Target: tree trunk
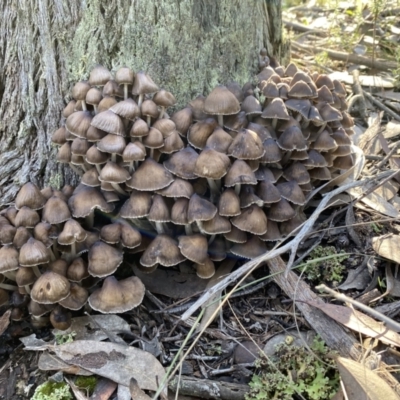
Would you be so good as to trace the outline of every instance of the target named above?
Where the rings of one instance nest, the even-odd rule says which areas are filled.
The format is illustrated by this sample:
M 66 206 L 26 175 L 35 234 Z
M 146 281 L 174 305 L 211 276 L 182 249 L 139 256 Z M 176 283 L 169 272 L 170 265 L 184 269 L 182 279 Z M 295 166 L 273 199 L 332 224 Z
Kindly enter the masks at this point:
M 69 168 L 55 162 L 56 150 L 52 148 L 50 138 L 62 122 L 61 112 L 69 97 L 72 83 L 88 77 L 91 68 L 98 62 L 114 70 L 123 65 L 148 72 L 156 83 L 173 93 L 178 100 L 179 108 L 196 95 L 208 93 L 216 84 L 235 80 L 242 84 L 251 79 L 257 72 L 257 54 L 263 46 L 280 60 L 287 52 L 287 45 L 283 43 L 281 32 L 281 5 L 279 0 L 104 0 L 2 0 L 0 6 L 0 148 L 0 205 L 12 201 L 20 186 L 29 180 L 37 184 L 59 187 L 65 183 L 75 183 L 76 178 Z

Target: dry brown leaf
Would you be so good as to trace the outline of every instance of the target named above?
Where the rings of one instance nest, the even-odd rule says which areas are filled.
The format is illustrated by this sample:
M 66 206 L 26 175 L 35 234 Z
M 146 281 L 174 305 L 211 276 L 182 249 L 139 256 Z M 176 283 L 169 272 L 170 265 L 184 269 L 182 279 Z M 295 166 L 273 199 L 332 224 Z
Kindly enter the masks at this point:
M 137 276 L 141 279 L 147 290 L 153 293 L 161 294 L 169 297 L 173 299 L 179 299 L 189 297 L 195 293 L 203 291 L 209 281 L 200 278 L 196 275 L 194 269 L 192 274 L 184 273 L 170 269 L 166 270 L 158 269 L 150 274 L 145 273 L 141 271 L 135 266 L 132 266 L 133 270 L 136 276 Z
M 112 395 L 115 391 L 117 387 L 117 383 L 114 382 L 108 379 L 101 378 L 103 379 L 99 379 L 94 390 L 94 391 L 89 400 L 108 400 Z
M 80 340 L 54 347 L 54 351 L 58 357 L 69 364 L 78 366 L 101 376 L 128 387 L 131 378 L 134 377 L 138 382 L 141 389 L 156 391 L 165 374 L 164 369 L 158 360 L 151 354 L 134 347 L 128 347 L 117 344 L 106 342 Z
M 380 377 L 377 374 L 366 367 L 355 361 L 340 357 L 338 357 L 336 361 L 340 375 L 345 387 L 347 398 L 354 400 L 398 400 L 398 396 L 388 384 Z
M 381 129 L 381 119 L 383 115 L 383 113 L 379 113 L 377 116 L 370 125 L 369 127 L 364 133 L 361 137 L 358 144 L 361 150 L 362 150 L 367 154 L 371 154 L 371 151 L 369 149 L 373 143 L 377 138 L 377 136 Z
M 343 306 L 325 303 L 319 303 L 311 301 L 307 301 L 306 303 L 319 309 L 336 321 L 349 328 L 372 338 L 378 339 L 383 343 L 396 346 L 400 346 L 400 335 L 386 327 L 383 323 L 379 322 L 368 316 L 356 310 Z
M 372 246 L 375 252 L 379 255 L 383 257 L 393 261 L 400 264 L 400 235 L 389 234 L 381 236 L 372 238 Z
M 139 400 L 151 400 L 151 398 L 144 393 L 139 386 L 137 381 L 133 378 L 131 378 L 129 386 L 130 396 L 131 394 L 132 399 Z
M 56 356 L 47 352 L 43 352 L 39 357 L 38 366 L 42 371 L 51 371 L 55 370 L 57 371 L 61 371 L 66 374 L 81 375 L 88 376 L 92 375 L 92 373 L 81 368 L 75 365 L 70 365 L 66 363 L 60 359 Z
M 389 139 L 397 136 L 400 135 L 400 122 L 394 120 L 389 122 L 388 123 L 385 128 L 385 132 L 384 130 L 383 135 L 386 139 Z M 400 93 L 396 93 L 396 95 L 400 96 Z
M 9 325 L 10 323 L 10 319 L 11 309 L 8 309 L 0 318 L 0 336 L 3 334 Z

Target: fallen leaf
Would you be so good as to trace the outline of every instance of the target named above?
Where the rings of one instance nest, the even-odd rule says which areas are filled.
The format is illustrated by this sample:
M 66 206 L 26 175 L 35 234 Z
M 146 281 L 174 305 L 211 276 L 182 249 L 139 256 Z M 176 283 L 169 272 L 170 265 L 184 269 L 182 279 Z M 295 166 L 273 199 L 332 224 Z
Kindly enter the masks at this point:
M 340 357 L 338 357 L 336 361 L 340 375 L 345 387 L 347 398 L 354 400 L 398 400 L 398 396 L 388 384 L 385 380 L 384 380 L 373 371 L 372 371 L 363 365 L 355 361 Z
M 385 128 L 385 132 L 384 130 L 383 135 L 386 139 L 389 139 L 397 136 L 400 135 L 400 122 L 396 121 L 389 121 Z M 400 93 L 395 93 L 396 95 L 400 97 Z
M 389 89 L 394 88 L 394 84 L 395 80 L 393 79 L 370 75 L 359 75 L 359 81 L 362 86 L 372 87 L 385 88 Z M 329 78 L 339 80 L 351 85 L 354 84 L 354 80 L 353 76 L 346 71 L 342 72 L 343 71 L 336 71 L 333 73 L 329 74 Z
M 90 397 L 89 400 L 108 400 L 112 395 L 115 391 L 118 385 L 114 382 L 108 379 L 102 378 L 100 379 L 99 379 L 97 383 L 93 393 Z
M 368 283 L 371 279 L 366 263 L 361 263 L 356 269 L 350 270 L 346 280 L 337 289 L 345 290 L 354 289 L 361 290 L 365 289 Z
M 93 373 L 112 380 L 117 383 L 128 387 L 131 378 L 134 377 L 138 382 L 141 389 L 156 391 L 165 374 L 164 369 L 158 360 L 151 354 L 134 347 L 128 347 L 114 343 L 82 340 L 78 340 L 73 342 L 54 347 L 55 354 L 68 364 L 77 365 Z
M 89 317 L 87 316 L 72 318 L 71 327 L 64 331 L 53 330 L 53 334 L 68 334 L 74 332 L 74 340 L 96 340 L 101 341 L 109 338 L 105 331 L 112 335 L 131 332 L 129 324 L 122 318 L 113 314 L 108 315 L 94 315 Z
M 120 400 L 131 400 L 131 396 L 130 393 L 129 388 L 123 385 L 119 384 L 118 386 L 117 395 L 117 399 Z
M 9 325 L 10 323 L 10 319 L 11 309 L 8 309 L 0 318 L 0 336 L 3 334 Z
M 196 275 L 194 270 L 191 274 L 173 270 L 172 269 L 164 270 L 158 269 L 150 274 L 141 271 L 135 266 L 131 266 L 135 274 L 141 279 L 147 290 L 153 293 L 161 294 L 169 297 L 173 299 L 179 299 L 189 297 L 195 293 L 204 291 L 208 282 L 208 280 L 201 279 Z
M 37 339 L 35 334 L 30 335 L 19 339 L 24 344 L 25 348 L 25 350 L 30 350 L 37 351 L 44 350 L 48 349 L 49 345 L 48 343 L 41 339 Z
M 140 400 L 151 400 L 151 398 L 144 393 L 139 386 L 137 381 L 133 378 L 131 378 L 129 386 L 130 396 L 133 398 L 131 399 Z
M 92 373 L 83 369 L 78 366 L 74 365 L 69 365 L 53 354 L 49 354 L 48 352 L 44 352 L 39 356 L 38 365 L 39 369 L 43 371 L 54 371 L 52 370 L 60 371 L 66 374 L 89 376 L 93 374 Z
M 325 303 L 319 303 L 312 301 L 306 301 L 306 303 L 319 309 L 336 321 L 349 328 L 372 338 L 377 338 L 383 343 L 396 346 L 400 346 L 400 335 L 387 327 L 381 322 L 379 322 L 372 318 L 356 310 L 343 306 Z
M 385 258 L 400 264 L 400 235 L 388 234 L 381 236 L 372 238 L 372 246 L 375 252 L 379 255 Z

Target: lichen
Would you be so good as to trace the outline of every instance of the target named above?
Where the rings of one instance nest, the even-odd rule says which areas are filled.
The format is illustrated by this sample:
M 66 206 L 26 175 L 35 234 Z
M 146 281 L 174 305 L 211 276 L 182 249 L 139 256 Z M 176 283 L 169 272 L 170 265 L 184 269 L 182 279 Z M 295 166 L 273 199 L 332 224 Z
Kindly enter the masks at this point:
M 69 400 L 74 398 L 71 393 L 70 388 L 68 384 L 64 382 L 57 382 L 47 381 L 36 388 L 35 392 L 31 400 Z
M 338 283 L 342 281 L 344 272 L 346 267 L 341 263 L 349 257 L 341 251 L 338 254 L 334 246 L 317 246 L 310 254 L 305 265 L 302 269 L 305 278 L 311 281 L 315 281 L 320 280 L 329 282 Z
M 257 374 L 254 375 L 249 385 L 251 390 L 246 396 L 246 400 L 271 400 L 275 399 L 284 400 L 292 400 L 294 395 L 299 394 L 310 400 L 328 400 L 336 393 L 339 386 L 339 374 L 335 367 L 333 357 L 334 353 L 329 351 L 321 339 L 316 337 L 311 347 L 311 352 L 304 347 L 293 346 L 283 343 L 277 346 L 277 351 L 275 355 L 269 359 L 261 359 L 256 363 L 259 369 Z

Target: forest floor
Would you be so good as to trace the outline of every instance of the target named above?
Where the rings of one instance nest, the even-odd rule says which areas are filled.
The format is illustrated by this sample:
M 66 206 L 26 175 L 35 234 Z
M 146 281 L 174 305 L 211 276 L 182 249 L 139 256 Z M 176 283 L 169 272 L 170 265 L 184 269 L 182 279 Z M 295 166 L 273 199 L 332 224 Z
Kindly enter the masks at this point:
M 349 5 L 341 2 L 332 7 L 324 1 L 324 6 L 310 4 L 288 8 L 283 15 L 284 25 L 291 40 L 291 59 L 299 68 L 331 74 L 346 84 L 351 114 L 355 121 L 354 143 L 361 151 L 356 158 L 360 170 L 354 172 L 353 179 L 370 179 L 369 184 L 361 189 L 353 188 L 335 196 L 323 210 L 317 210 L 322 197 L 319 193 L 307 204 L 306 215 L 318 212 L 316 223 L 299 244 L 294 262 L 295 286 L 288 287 L 271 274 L 271 261 L 255 270 L 246 280 L 247 287 L 229 297 L 219 313 L 217 300 L 202 314 L 180 321 L 180 317 L 198 297 L 192 294 L 202 292 L 218 282 L 218 276 L 208 281 L 193 280 L 185 271 L 175 274 L 157 270 L 155 274 L 141 276 L 148 291 L 142 306 L 115 318 L 112 323 L 82 314 L 67 334 L 54 334 L 48 329 L 33 329 L 28 321 L 9 324 L 8 318 L 0 317 L 0 367 L 0 399 L 10 400 L 32 398 L 35 388 L 52 376 L 56 386 L 66 375 L 77 398 L 101 399 L 116 398 L 117 375 L 124 372 L 127 365 L 115 363 L 115 372 L 109 372 L 93 384 L 96 394 L 84 390 L 87 381 L 79 384 L 71 378 L 72 367 L 46 354 L 55 338 L 58 344 L 80 339 L 88 341 L 110 339 L 108 344 L 119 343 L 136 346 L 153 355 L 166 367 L 174 361 L 181 361 L 174 380 L 168 384 L 171 390 L 180 382 L 179 399 L 215 398 L 243 400 L 251 382 L 253 390 L 248 399 L 269 399 L 267 381 L 275 380 L 276 388 L 288 385 L 292 391 L 282 392 L 277 398 L 298 398 L 313 399 L 344 398 L 338 389 L 337 369 L 332 362 L 335 339 L 327 348 L 315 334 L 320 331 L 318 321 L 304 311 L 314 300 L 307 296 L 308 291 L 326 299 L 325 303 L 337 308 L 329 309 L 315 301 L 333 326 L 344 326 L 345 340 L 354 340 L 364 362 L 379 365 L 379 377 L 399 394 L 397 369 L 400 365 L 400 338 L 396 332 L 400 303 L 400 278 L 397 274 L 397 265 L 400 261 L 400 178 L 396 171 L 400 166 L 400 41 L 399 3 L 385 1 L 386 8 Z M 360 323 L 361 315 L 348 305 L 352 299 L 388 317 L 384 321 L 392 334 L 383 331 L 377 320 Z M 266 359 L 256 361 L 262 349 L 270 358 L 276 356 L 276 344 L 281 344 L 280 361 L 271 366 Z M 347 299 L 336 298 L 314 288 L 323 285 L 346 295 Z M 356 373 L 348 366 L 339 370 L 342 381 L 349 382 Z M 89 344 L 74 350 L 81 355 L 90 350 Z M 304 371 L 308 368 L 317 370 L 316 375 L 307 377 Z M 303 346 L 305 342 L 308 348 L 295 351 L 293 345 Z M 327 374 L 321 381 L 315 377 L 322 371 Z M 289 254 L 282 254 L 284 266 L 289 259 Z M 118 398 L 128 398 L 122 388 Z M 159 366 L 154 364 L 154 376 L 155 380 Z M 56 400 L 67 397 L 54 397 L 39 397 Z M 211 319 L 212 312 L 217 312 L 217 318 Z M 30 336 L 23 344 L 19 339 Z

